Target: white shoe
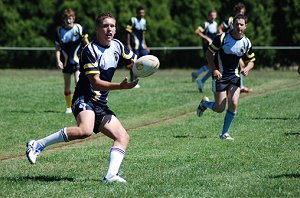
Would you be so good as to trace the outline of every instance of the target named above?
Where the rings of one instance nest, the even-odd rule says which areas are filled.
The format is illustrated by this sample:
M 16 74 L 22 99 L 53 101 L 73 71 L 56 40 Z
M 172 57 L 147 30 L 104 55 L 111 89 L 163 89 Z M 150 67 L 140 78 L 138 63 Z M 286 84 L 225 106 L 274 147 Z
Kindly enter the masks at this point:
M 202 116 L 204 112 L 207 108 L 203 106 L 203 103 L 210 100 L 209 99 L 208 97 L 203 97 L 198 107 L 196 112 L 199 118 L 200 117 Z
M 121 177 L 117 174 L 118 175 L 115 175 L 111 177 L 107 178 L 105 177 L 103 180 L 104 182 L 109 183 L 113 182 L 122 183 L 126 183 L 126 180 Z
M 234 138 L 233 138 L 227 133 L 223 134 L 224 135 L 220 134 L 220 139 L 225 140 L 234 140 Z
M 72 109 L 71 108 L 67 108 L 65 112 L 67 114 L 72 113 Z
M 135 84 L 137 85 L 133 88 L 140 88 L 140 85 L 139 84 Z
M 38 141 L 32 140 L 28 142 L 27 145 L 26 155 L 28 159 L 31 164 L 35 164 L 36 163 L 36 159 L 37 157 L 43 149 L 43 147 L 38 143 L 36 142 Z

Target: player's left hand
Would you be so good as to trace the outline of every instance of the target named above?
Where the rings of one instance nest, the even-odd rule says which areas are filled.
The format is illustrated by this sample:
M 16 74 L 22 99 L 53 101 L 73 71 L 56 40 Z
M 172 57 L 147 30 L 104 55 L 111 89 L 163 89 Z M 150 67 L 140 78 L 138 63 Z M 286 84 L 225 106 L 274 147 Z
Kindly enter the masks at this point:
M 128 78 L 126 76 L 125 78 L 120 84 L 121 89 L 130 89 L 134 87 L 138 84 L 139 79 L 137 79 L 131 82 L 128 82 Z
M 247 67 L 246 67 L 241 70 L 241 74 L 245 76 L 248 76 L 249 71 Z

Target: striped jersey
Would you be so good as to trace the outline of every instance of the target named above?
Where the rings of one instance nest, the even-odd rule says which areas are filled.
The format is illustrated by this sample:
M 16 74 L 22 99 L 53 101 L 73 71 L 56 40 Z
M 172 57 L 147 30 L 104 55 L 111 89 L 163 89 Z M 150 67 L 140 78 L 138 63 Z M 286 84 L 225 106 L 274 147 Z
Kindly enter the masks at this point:
M 125 30 L 131 34 L 131 44 L 132 48 L 136 50 L 139 49 L 144 49 L 145 47 L 144 40 L 144 36 L 146 29 L 147 31 L 146 24 L 146 19 L 142 18 L 135 17 L 131 17 L 131 18 L 128 22 Z
M 110 46 L 104 46 L 94 41 L 85 46 L 82 51 L 80 61 L 80 73 L 79 80 L 76 86 L 74 94 L 74 99 L 80 96 L 84 96 L 86 100 L 92 100 L 100 104 L 105 105 L 107 102 L 107 98 L 109 94 L 109 91 L 94 90 L 92 87 L 88 78 L 88 75 L 99 74 L 100 79 L 106 81 L 111 82 L 116 69 L 118 65 L 131 65 L 131 59 L 136 60 L 136 55 L 125 46 L 117 39 L 112 39 Z
M 239 59 L 242 58 L 246 64 L 251 61 L 255 61 L 255 55 L 252 49 L 252 46 L 250 40 L 245 36 L 244 36 L 240 39 L 235 39 L 232 37 L 230 32 L 226 32 L 219 35 L 214 39 L 212 43 L 209 47 L 208 50 L 215 54 L 214 59 L 215 57 L 215 64 L 216 66 L 222 74 L 222 78 L 228 76 L 234 75 L 239 76 Z
M 64 57 L 64 65 L 67 65 L 67 61 L 72 64 L 79 64 L 78 50 L 79 50 L 81 43 L 84 37 L 88 37 L 84 30 L 80 24 L 74 23 L 74 26 L 70 29 L 68 29 L 63 26 L 61 26 L 57 28 L 57 32 L 55 40 L 55 44 L 60 46 L 62 53 Z

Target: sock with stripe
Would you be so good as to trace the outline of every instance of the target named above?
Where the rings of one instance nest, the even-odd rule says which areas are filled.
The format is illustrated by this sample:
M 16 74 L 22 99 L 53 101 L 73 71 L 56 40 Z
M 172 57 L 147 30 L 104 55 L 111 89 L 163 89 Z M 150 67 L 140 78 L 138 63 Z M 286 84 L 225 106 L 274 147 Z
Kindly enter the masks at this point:
M 66 131 L 67 128 L 63 128 L 65 129 L 62 129 L 42 139 L 36 141 L 44 148 L 50 145 L 61 142 L 67 142 L 69 141 L 68 138 Z
M 124 156 L 126 152 L 122 149 L 117 147 L 112 147 L 110 151 L 110 160 L 108 170 L 106 176 L 106 178 L 109 178 L 113 176 L 118 174 L 119 170 L 120 167 L 123 160 Z

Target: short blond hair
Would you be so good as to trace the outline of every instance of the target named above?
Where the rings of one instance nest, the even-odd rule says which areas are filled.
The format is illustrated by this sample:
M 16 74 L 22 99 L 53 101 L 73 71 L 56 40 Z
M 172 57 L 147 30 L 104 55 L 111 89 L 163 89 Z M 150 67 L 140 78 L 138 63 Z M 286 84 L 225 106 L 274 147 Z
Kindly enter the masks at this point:
M 62 14 L 62 20 L 63 20 L 69 17 L 73 17 L 75 20 L 76 15 L 75 17 L 75 12 L 70 8 L 68 8 L 64 10 Z

